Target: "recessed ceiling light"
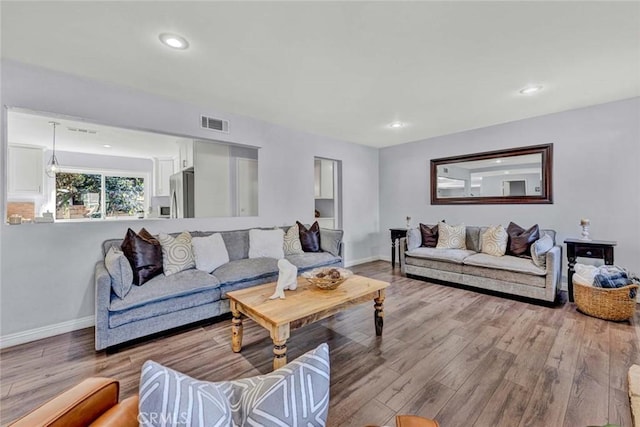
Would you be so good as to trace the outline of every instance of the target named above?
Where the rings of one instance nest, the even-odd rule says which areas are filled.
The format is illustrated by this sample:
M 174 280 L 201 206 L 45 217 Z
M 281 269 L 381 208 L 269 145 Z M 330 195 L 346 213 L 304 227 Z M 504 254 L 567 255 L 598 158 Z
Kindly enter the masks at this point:
M 542 90 L 543 86 L 541 85 L 530 85 L 520 90 L 519 92 L 524 95 L 531 95 L 536 93 Z
M 108 144 L 104 144 L 103 147 L 106 148 L 111 148 L 112 146 Z
M 502 160 L 500 159 L 498 159 L 494 162 L 498 163 L 502 163 Z
M 160 41 L 167 46 L 171 47 L 171 48 L 183 50 L 189 48 L 189 43 L 185 38 L 175 34 L 163 33 L 159 35 Z
M 510 172 L 509 171 L 505 171 L 504 174 L 509 174 Z
M 389 124 L 390 129 L 391 128 L 395 128 L 395 129 L 404 127 L 404 123 L 397 121 Z

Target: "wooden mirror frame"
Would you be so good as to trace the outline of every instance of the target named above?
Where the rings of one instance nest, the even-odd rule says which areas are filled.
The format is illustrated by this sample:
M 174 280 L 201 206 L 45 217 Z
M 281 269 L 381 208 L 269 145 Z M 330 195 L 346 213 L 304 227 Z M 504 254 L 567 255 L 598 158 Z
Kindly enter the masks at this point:
M 552 189 L 553 151 L 553 144 L 540 145 L 509 149 L 492 151 L 473 154 L 436 159 L 430 160 L 431 200 L 431 205 L 486 204 L 553 204 Z M 501 196 L 479 197 L 438 197 L 437 188 L 437 172 L 438 166 L 453 163 L 491 159 L 497 157 L 510 157 L 531 154 L 541 154 L 542 158 L 542 170 L 541 191 L 541 195 L 523 196 Z

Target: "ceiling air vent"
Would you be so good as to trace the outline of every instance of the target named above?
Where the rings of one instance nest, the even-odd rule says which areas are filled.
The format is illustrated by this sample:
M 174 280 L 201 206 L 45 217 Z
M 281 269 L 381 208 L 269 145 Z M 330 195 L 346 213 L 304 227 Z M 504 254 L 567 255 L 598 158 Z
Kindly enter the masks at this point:
M 227 120 L 223 120 L 205 116 L 201 116 L 201 126 L 202 128 L 216 131 L 220 132 L 229 133 L 229 123 Z

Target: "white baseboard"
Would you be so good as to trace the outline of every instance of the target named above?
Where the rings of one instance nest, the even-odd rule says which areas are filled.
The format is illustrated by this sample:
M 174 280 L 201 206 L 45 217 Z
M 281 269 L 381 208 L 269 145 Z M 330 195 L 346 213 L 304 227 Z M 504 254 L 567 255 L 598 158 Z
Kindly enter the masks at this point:
M 345 267 L 349 267 L 369 262 L 376 261 L 382 259 L 378 256 L 373 256 L 371 257 L 354 260 L 350 260 L 345 262 Z
M 0 337 L 0 348 L 5 348 L 34 341 L 45 338 L 89 327 L 94 325 L 94 315 L 42 327 L 15 333 Z

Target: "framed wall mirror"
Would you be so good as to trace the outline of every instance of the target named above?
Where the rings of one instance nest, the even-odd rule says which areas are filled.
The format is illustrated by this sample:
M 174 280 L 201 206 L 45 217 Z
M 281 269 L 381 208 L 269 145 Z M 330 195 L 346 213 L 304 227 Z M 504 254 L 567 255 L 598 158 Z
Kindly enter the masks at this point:
M 219 141 L 109 126 L 70 117 L 9 107 L 7 113 L 7 166 L 7 218 L 17 214 L 28 220 L 51 215 L 56 222 L 69 222 L 147 218 L 199 218 L 249 216 L 258 216 L 258 148 Z M 52 173 L 50 166 L 52 157 L 57 159 L 56 171 Z
M 553 204 L 552 189 L 553 144 L 539 145 L 436 159 L 430 161 L 431 205 L 446 204 Z

